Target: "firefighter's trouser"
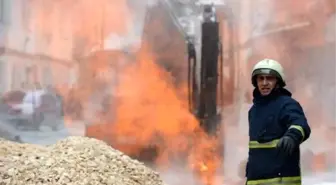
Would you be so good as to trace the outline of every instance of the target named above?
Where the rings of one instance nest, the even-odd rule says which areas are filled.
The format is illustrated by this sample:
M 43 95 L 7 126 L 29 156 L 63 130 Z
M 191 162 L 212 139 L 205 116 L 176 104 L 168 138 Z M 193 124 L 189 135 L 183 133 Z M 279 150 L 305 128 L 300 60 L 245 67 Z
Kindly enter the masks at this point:
M 282 177 L 267 179 L 252 180 L 248 180 L 246 183 L 246 185 L 301 185 L 301 176 L 296 176 L 298 177 Z

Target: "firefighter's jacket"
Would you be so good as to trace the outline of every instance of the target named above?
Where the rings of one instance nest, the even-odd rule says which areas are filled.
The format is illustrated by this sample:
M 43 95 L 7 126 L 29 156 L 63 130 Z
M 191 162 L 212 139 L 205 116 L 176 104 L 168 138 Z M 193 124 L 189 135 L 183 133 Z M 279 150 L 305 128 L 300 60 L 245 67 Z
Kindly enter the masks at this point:
M 302 108 L 298 102 L 291 97 L 291 93 L 287 90 L 283 88 L 273 90 L 268 96 L 261 96 L 257 89 L 254 90 L 253 95 L 254 96 L 253 105 L 249 111 L 249 148 L 248 161 L 246 169 L 247 185 L 278 185 L 282 184 L 295 185 L 301 185 L 300 158 L 300 151 L 299 147 L 296 148 L 291 156 L 287 156 L 280 152 L 276 145 L 280 138 L 286 135 L 291 137 L 297 142 L 298 146 L 309 137 L 311 132 Z

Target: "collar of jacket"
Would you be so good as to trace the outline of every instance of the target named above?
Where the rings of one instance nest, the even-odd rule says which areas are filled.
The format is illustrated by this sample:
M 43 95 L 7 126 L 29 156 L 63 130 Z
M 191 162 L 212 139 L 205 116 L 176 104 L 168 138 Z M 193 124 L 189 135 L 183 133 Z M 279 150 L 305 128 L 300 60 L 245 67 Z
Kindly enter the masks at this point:
M 256 87 L 253 92 L 253 98 L 254 96 L 253 103 L 256 104 L 262 104 L 267 103 L 272 100 L 280 96 L 292 96 L 292 93 L 287 90 L 288 89 L 282 88 L 277 88 L 273 89 L 269 95 L 263 96 L 261 95 L 259 90 Z

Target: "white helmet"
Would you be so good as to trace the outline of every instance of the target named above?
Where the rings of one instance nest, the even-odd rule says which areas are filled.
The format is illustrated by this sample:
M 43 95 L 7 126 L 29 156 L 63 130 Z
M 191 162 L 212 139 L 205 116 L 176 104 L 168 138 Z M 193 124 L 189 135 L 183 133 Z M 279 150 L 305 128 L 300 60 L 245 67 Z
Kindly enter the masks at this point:
M 262 74 L 271 74 L 277 77 L 279 81 L 279 85 L 282 87 L 284 87 L 286 85 L 285 78 L 284 70 L 280 63 L 274 60 L 270 59 L 264 59 L 260 61 L 254 66 L 252 73 L 252 84 L 256 87 L 257 85 L 256 80 L 256 76 Z

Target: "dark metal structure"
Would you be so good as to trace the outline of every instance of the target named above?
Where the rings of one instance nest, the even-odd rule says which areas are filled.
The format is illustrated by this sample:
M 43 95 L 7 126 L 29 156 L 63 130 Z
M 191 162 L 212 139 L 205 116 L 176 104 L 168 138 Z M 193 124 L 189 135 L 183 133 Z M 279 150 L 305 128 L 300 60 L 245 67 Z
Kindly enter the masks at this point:
M 219 141 L 223 141 L 222 135 L 219 131 L 221 115 L 220 112 L 223 105 L 223 86 L 224 82 L 223 71 L 224 64 L 222 50 L 223 50 L 220 35 L 220 22 L 216 14 L 215 5 L 201 5 L 196 8 L 192 7 L 195 11 L 192 16 L 188 15 L 187 18 L 183 18 L 184 15 L 182 10 L 177 13 L 175 7 L 182 7 L 186 8 L 187 5 L 173 4 L 167 5 L 173 1 L 163 0 L 156 5 L 148 9 L 148 12 L 146 17 L 144 26 L 143 43 L 151 46 L 157 62 L 173 75 L 176 81 L 175 86 L 179 85 L 178 81 L 188 82 L 188 87 L 189 109 L 199 121 L 199 123 L 209 136 L 220 137 Z M 114 135 L 109 133 L 106 125 L 92 125 L 87 128 L 86 136 L 99 137 L 114 146 L 116 138 L 112 137 Z M 155 161 L 157 154 L 157 146 L 149 143 L 148 146 L 143 146 L 143 150 L 134 157 L 142 161 L 151 162 Z M 189 20 L 193 21 L 194 27 L 187 24 Z M 186 157 L 185 153 L 176 156 L 180 158 Z M 223 148 L 217 148 L 213 150 L 222 152 Z M 185 26 L 179 24 L 184 21 L 187 22 Z M 202 20 L 196 18 L 201 14 Z M 103 135 L 111 137 L 105 138 Z M 225 146 L 221 143 L 220 147 Z M 184 73 L 187 69 L 188 73 Z
M 201 41 L 200 60 L 197 59 L 197 55 L 195 45 L 192 39 L 189 38 L 187 43 L 188 53 L 188 72 L 189 106 L 191 110 L 199 120 L 201 125 L 206 132 L 210 134 L 216 134 L 217 129 L 220 121 L 220 109 L 223 92 L 223 62 L 222 51 L 219 32 L 219 23 L 216 16 L 215 7 L 212 5 L 205 5 L 203 12 L 203 21 L 201 24 Z

